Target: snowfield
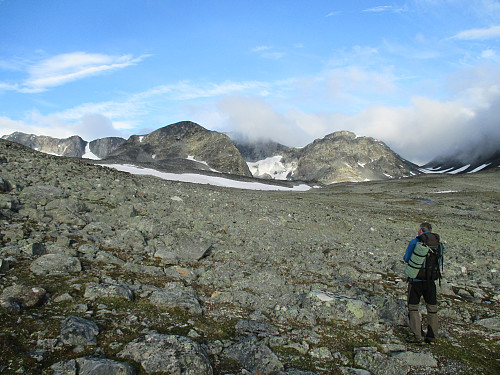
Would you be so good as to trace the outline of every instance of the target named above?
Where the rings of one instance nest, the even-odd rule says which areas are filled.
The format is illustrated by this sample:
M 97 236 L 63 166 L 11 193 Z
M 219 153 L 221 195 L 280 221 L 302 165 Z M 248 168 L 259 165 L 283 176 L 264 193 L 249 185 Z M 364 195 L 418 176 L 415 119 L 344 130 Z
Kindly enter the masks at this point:
M 157 171 L 157 170 L 149 168 L 144 168 L 129 164 L 100 164 L 100 165 L 136 175 L 147 175 L 156 177 L 167 180 L 200 184 L 207 184 L 217 186 L 249 190 L 282 191 L 306 191 L 311 189 L 311 186 L 303 184 L 292 187 L 287 187 L 255 182 L 238 181 L 222 177 L 204 175 L 192 173 L 186 173 L 180 174 Z

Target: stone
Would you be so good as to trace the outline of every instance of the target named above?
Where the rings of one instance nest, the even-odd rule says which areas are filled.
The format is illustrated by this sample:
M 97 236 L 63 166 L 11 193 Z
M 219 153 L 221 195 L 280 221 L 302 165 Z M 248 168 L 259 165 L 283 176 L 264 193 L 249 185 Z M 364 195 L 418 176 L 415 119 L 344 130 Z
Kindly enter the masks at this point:
M 98 358 L 87 357 L 76 359 L 79 369 L 78 375 L 109 375 L 113 374 L 120 375 L 133 375 L 136 373 L 134 369 L 130 364 L 104 358 Z
M 64 345 L 82 346 L 97 345 L 97 336 L 100 332 L 98 327 L 95 323 L 80 317 L 74 316 L 70 316 L 61 322 L 60 338 Z
M 181 290 L 176 290 L 162 289 L 153 292 L 150 297 L 150 302 L 155 305 L 164 307 L 169 308 L 179 308 L 186 311 L 191 314 L 196 315 L 201 315 L 203 311 L 195 291 L 191 289 Z
M 67 255 L 61 254 L 47 254 L 39 257 L 32 262 L 30 268 L 31 272 L 37 275 L 52 275 L 67 274 L 76 272 L 80 272 L 82 268 L 81 264 L 78 258 Z
M 46 294 L 46 289 L 39 287 L 33 287 L 22 285 L 12 285 L 12 286 L 5 288 L 0 296 L 0 302 L 2 306 L 8 306 L 12 307 L 17 310 L 16 305 L 17 305 L 21 308 L 28 308 L 33 307 L 39 305 L 42 301 Z
M 309 309 L 319 318 L 332 321 L 337 320 L 346 321 L 354 325 L 358 325 L 371 322 L 376 322 L 379 318 L 377 309 L 371 304 L 367 302 L 341 294 L 336 294 L 328 292 L 318 291 L 309 292 L 303 302 L 303 308 Z
M 134 297 L 134 293 L 131 289 L 124 285 L 112 284 L 90 284 L 86 286 L 84 297 L 93 300 L 100 298 L 119 298 L 126 299 L 132 301 Z
M 278 357 L 272 352 L 270 348 L 263 344 L 258 342 L 256 338 L 251 336 L 231 346 L 224 350 L 221 356 L 237 362 L 244 368 L 252 373 L 267 374 L 273 374 L 282 370 L 284 365 L 280 362 Z
M 492 318 L 488 318 L 480 319 L 474 322 L 477 325 L 496 331 L 500 331 L 500 318 L 496 317 L 490 317 Z
M 354 364 L 359 367 L 366 369 L 373 375 L 394 375 L 407 374 L 409 370 L 409 366 L 396 357 L 389 357 L 386 355 L 378 352 L 376 348 L 372 347 L 366 347 L 362 348 L 355 348 Z
M 152 333 L 129 342 L 124 349 L 117 354 L 121 358 L 130 359 L 141 364 L 142 367 L 146 373 L 185 374 L 186 375 L 213 375 L 213 370 L 206 353 L 200 345 L 189 338 L 181 336 Z
M 269 337 L 278 335 L 279 333 L 278 329 L 270 324 L 265 322 L 242 319 L 240 319 L 236 325 L 235 328 L 236 333 L 242 335 L 251 335 L 264 338 L 265 337 Z
M 416 353 L 414 352 L 407 351 L 394 354 L 393 357 L 400 360 L 407 365 L 413 367 L 437 367 L 438 363 L 432 354 L 420 352 Z

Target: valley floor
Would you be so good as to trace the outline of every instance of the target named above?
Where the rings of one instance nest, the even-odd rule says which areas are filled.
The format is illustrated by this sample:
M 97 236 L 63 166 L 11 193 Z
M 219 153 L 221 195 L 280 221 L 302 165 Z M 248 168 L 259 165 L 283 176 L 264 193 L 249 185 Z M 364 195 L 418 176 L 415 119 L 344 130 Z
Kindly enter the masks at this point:
M 203 374 L 500 374 L 500 263 L 499 259 L 500 207 L 500 170 L 464 175 L 429 175 L 392 181 L 340 184 L 304 192 L 282 191 L 258 191 L 167 181 L 147 176 L 136 176 L 82 160 L 68 159 L 42 154 L 7 141 L 0 141 L 0 373 L 57 374 L 97 374 L 104 368 L 122 374 L 170 373 Z M 412 345 L 407 327 L 406 290 L 403 256 L 406 247 L 422 221 L 430 221 L 445 242 L 444 280 L 438 289 L 440 330 L 437 346 Z

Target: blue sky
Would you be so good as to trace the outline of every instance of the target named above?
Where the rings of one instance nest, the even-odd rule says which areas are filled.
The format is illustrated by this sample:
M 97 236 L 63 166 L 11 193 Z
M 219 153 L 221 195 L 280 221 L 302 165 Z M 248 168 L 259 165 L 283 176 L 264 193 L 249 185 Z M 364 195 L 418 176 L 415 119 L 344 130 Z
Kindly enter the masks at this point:
M 76 134 L 89 141 L 101 137 L 143 134 L 177 121 L 192 120 L 211 130 L 242 133 L 252 138 L 269 137 L 288 146 L 303 146 L 315 139 L 338 130 L 350 130 L 359 135 L 380 139 L 405 158 L 418 163 L 425 163 L 439 154 L 460 148 L 467 144 L 488 140 L 497 148 L 499 144 L 500 92 L 500 1 L 486 0 L 330 1 L 314 0 L 234 1 L 88 0 L 0 0 L 0 135 L 19 131 L 62 138 Z

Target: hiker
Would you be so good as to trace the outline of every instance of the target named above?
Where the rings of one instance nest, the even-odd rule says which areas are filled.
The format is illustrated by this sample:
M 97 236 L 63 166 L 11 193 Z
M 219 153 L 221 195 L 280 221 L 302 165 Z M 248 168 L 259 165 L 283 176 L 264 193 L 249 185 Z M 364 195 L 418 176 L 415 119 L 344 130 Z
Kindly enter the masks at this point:
M 441 278 L 440 266 L 442 266 L 443 245 L 440 242 L 440 238 L 438 234 L 432 233 L 432 224 L 425 222 L 419 226 L 417 237 L 411 240 L 406 250 L 404 257 L 404 261 L 408 264 L 404 272 L 408 277 L 408 294 L 409 326 L 414 335 L 416 342 L 420 344 L 435 344 L 438 331 L 437 302 L 436 287 L 435 280 Z M 420 302 L 422 295 L 425 301 L 427 312 L 427 321 L 428 325 L 426 333 L 424 332 L 419 311 Z

